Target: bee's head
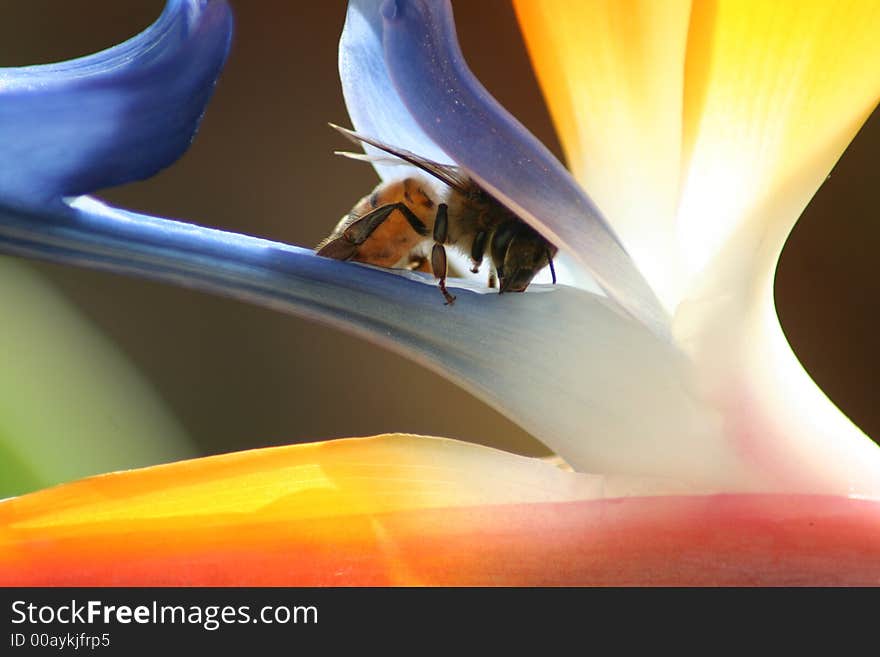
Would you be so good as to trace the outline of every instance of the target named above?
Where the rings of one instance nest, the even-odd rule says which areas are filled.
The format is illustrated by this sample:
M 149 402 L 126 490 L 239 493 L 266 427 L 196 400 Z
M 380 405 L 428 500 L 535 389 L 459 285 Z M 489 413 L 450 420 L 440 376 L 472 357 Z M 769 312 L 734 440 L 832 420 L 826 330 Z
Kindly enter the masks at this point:
M 552 265 L 552 258 L 558 250 L 526 223 L 518 220 L 503 223 L 493 233 L 490 245 L 490 253 L 498 275 L 500 292 L 521 292 L 526 289 L 536 274 L 548 264 Z

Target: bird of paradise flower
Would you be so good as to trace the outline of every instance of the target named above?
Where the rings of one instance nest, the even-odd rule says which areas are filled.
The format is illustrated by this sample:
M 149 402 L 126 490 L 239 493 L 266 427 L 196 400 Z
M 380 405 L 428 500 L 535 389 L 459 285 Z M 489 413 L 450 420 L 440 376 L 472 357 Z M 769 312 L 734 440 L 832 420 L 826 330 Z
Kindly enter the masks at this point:
M 483 90 L 460 57 L 449 2 L 354 0 L 340 44 L 340 71 L 351 120 L 359 131 L 440 161 L 455 162 L 564 251 L 570 284 L 503 298 L 461 285 L 451 312 L 426 280 L 316 258 L 310 251 L 111 208 L 82 193 L 150 174 L 176 159 L 189 142 L 226 54 L 231 18 L 223 1 L 171 0 L 157 23 L 139 37 L 103 53 L 65 64 L 0 71 L 0 127 L 5 153 L 18 166 L 0 168 L 0 247 L 6 252 L 126 272 L 208 290 L 319 319 L 382 343 L 457 381 L 538 436 L 576 471 L 456 441 L 397 435 L 245 452 L 88 479 L 5 502 L 0 507 L 0 579 L 8 583 L 874 583 L 880 574 L 880 452 L 807 378 L 782 336 L 772 302 L 772 275 L 783 241 L 808 201 L 877 101 L 880 87 L 880 9 L 871 3 L 627 2 L 519 2 L 518 13 L 574 176 Z

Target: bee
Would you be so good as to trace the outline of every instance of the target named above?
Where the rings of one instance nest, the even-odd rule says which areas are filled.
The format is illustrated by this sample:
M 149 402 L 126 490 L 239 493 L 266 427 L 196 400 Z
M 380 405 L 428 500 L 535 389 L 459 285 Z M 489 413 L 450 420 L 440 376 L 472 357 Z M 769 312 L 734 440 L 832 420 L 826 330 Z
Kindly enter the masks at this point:
M 427 177 L 413 176 L 381 183 L 368 195 L 361 199 L 316 248 L 317 255 L 343 260 L 349 260 L 386 267 L 398 267 L 434 273 L 447 306 L 456 299 L 446 288 L 448 268 L 445 245 L 453 246 L 471 259 L 471 273 L 478 273 L 487 252 L 490 260 L 488 283 L 491 289 L 497 284 L 499 293 L 524 291 L 538 272 L 549 265 L 554 285 L 556 278 L 553 261 L 558 249 L 457 167 L 438 163 L 340 127 L 329 124 L 357 144 L 366 143 L 391 155 L 394 163 L 409 163 L 444 184 L 435 192 Z M 370 161 L 384 159 L 353 153 L 338 153 L 356 159 Z

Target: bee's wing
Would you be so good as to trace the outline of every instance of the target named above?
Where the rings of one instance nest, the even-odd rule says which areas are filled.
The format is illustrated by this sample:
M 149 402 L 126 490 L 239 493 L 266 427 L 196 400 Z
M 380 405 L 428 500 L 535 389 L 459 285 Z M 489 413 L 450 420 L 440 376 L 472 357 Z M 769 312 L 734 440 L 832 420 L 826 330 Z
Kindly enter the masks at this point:
M 331 123 L 328 124 L 356 144 L 363 142 L 381 150 L 409 164 L 417 167 L 437 178 L 455 190 L 466 193 L 473 185 L 472 180 L 456 166 L 441 164 L 424 158 L 409 151 L 388 145 L 376 140 L 359 134 Z M 377 161 L 371 156 L 367 155 L 361 156 L 357 154 L 339 153 L 348 157 L 356 156 L 352 159 L 358 159 L 370 161 Z M 386 163 L 383 158 L 382 164 Z
M 411 166 L 409 163 L 397 157 L 386 155 L 375 155 L 346 151 L 334 151 L 334 154 L 354 160 L 372 163 L 387 166 Z

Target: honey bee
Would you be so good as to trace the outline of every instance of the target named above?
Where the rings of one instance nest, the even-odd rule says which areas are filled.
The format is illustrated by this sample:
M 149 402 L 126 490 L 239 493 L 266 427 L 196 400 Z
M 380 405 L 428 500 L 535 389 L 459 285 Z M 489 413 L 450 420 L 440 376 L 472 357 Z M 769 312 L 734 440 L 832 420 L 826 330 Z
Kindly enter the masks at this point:
M 556 280 L 553 259 L 558 249 L 457 167 L 436 163 L 409 152 L 331 124 L 336 129 L 355 143 L 366 143 L 392 156 L 394 162 L 411 164 L 443 183 L 438 193 L 434 191 L 428 179 L 417 175 L 381 183 L 368 195 L 361 199 L 316 248 L 317 255 L 343 260 L 349 260 L 386 267 L 394 267 L 434 273 L 447 306 L 456 299 L 446 288 L 447 268 L 446 244 L 453 246 L 470 258 L 472 272 L 477 274 L 488 250 L 490 262 L 488 282 L 490 288 L 498 287 L 499 293 L 524 291 L 538 272 L 549 265 L 554 284 Z M 371 161 L 379 158 L 353 153 L 339 153 L 355 159 Z

